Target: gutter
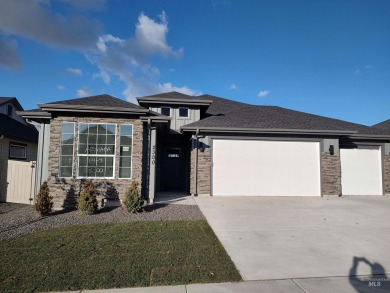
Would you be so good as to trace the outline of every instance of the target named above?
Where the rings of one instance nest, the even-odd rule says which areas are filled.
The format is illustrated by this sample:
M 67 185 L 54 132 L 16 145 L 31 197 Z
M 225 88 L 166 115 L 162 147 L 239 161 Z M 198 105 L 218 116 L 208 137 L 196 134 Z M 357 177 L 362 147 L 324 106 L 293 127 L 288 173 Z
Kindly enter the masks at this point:
M 342 135 L 347 136 L 357 134 L 357 131 L 349 131 L 327 130 L 318 130 L 296 129 L 272 129 L 250 128 L 238 128 L 216 127 L 211 127 L 193 128 L 185 126 L 181 128 L 181 133 L 186 131 L 191 132 L 199 131 L 208 132 L 233 133 L 231 132 L 240 133 L 261 133 L 284 134 L 306 134 L 319 135 L 317 134 L 324 135 Z

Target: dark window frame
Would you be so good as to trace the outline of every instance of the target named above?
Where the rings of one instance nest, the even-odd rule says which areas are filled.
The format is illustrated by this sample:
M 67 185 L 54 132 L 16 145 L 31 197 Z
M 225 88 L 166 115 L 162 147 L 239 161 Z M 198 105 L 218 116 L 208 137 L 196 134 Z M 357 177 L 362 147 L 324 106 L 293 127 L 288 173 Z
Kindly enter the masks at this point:
M 7 115 L 11 117 L 12 117 L 13 109 L 12 105 L 8 105 L 7 110 Z
M 17 143 L 19 142 L 12 142 L 12 140 L 9 144 L 9 159 L 24 160 L 24 161 L 27 160 L 27 144 Z M 13 147 L 24 148 L 25 154 L 25 156 L 23 157 L 15 157 L 11 155 L 11 148 Z
M 182 118 L 189 118 L 190 116 L 190 109 L 187 107 L 179 107 L 179 117 Z M 187 115 L 186 116 L 182 116 L 181 114 L 181 110 L 185 110 L 187 111 Z
M 161 107 L 161 114 L 164 115 L 171 117 L 172 113 L 172 108 L 170 107 L 165 106 Z M 167 115 L 163 113 L 163 109 L 169 109 L 169 115 Z

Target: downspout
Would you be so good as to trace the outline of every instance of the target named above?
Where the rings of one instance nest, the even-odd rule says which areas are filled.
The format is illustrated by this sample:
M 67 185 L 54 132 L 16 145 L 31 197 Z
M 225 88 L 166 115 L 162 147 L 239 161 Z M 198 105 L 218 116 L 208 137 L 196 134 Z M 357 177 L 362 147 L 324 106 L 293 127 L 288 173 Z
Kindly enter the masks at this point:
M 195 138 L 196 136 L 196 141 L 195 146 L 196 150 L 195 155 L 195 194 L 193 195 L 197 196 L 198 194 L 198 151 L 199 141 L 198 137 L 199 133 L 199 129 L 196 129 Z
M 151 155 L 151 120 L 152 119 L 148 118 L 148 151 L 147 149 L 148 154 L 147 161 L 148 161 L 147 182 L 146 187 L 147 185 L 145 196 L 147 196 L 149 202 L 150 181 L 150 173 Z

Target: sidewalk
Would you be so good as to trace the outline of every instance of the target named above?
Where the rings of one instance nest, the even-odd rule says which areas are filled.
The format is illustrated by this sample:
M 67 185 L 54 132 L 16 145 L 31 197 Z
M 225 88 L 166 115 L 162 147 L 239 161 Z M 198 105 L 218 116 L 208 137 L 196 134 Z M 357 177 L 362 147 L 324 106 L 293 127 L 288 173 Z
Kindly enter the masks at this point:
M 67 292 L 68 293 L 159 293 L 248 293 L 261 292 L 272 293 L 276 292 L 301 293 L 336 293 L 340 292 L 344 293 L 381 292 L 390 292 L 390 275 L 376 276 L 374 278 L 371 276 L 347 277 L 304 278 L 296 279 L 256 281 L 246 281 L 238 283 L 193 284 L 189 285 L 168 286 L 156 287 L 129 288 L 97 290 L 87 290 Z

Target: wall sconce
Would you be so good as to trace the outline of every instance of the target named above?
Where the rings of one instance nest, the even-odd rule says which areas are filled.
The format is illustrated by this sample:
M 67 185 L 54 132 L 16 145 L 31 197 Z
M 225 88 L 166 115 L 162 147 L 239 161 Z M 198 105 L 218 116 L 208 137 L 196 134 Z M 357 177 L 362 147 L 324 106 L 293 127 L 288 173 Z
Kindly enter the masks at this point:
M 200 142 L 199 145 L 199 151 L 203 153 L 205 151 L 205 147 L 203 142 Z
M 330 155 L 334 155 L 334 145 L 330 145 L 329 147 L 329 151 Z

